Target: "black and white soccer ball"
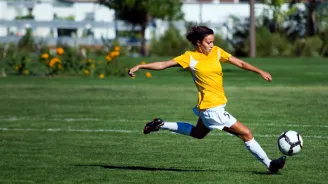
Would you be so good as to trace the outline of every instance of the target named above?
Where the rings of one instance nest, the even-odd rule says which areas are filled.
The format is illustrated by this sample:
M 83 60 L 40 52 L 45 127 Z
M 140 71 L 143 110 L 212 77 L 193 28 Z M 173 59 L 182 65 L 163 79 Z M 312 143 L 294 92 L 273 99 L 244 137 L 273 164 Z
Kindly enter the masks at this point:
M 292 155 L 294 155 L 300 152 L 303 146 L 303 141 L 301 136 L 298 132 L 291 130 L 290 130 L 282 133 L 278 138 L 278 145 L 279 149 L 283 154 L 291 156 Z

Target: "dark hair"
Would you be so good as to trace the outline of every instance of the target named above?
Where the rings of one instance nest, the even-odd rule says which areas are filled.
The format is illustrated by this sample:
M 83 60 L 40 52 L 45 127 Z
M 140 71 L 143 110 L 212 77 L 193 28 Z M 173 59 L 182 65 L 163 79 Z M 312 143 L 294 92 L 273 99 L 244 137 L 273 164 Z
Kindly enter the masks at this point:
M 190 28 L 186 36 L 186 37 L 189 41 L 190 42 L 196 47 L 197 45 L 197 41 L 201 41 L 200 42 L 204 39 L 205 36 L 212 34 L 214 34 L 214 31 L 211 29 L 205 26 L 194 26 Z

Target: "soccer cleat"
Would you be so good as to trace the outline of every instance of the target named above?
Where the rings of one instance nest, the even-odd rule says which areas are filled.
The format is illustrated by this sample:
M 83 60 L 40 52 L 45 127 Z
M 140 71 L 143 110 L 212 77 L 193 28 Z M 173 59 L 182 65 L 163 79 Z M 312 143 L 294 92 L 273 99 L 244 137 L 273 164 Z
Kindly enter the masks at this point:
M 286 162 L 286 156 L 283 156 L 279 158 L 271 161 L 270 163 L 269 170 L 272 173 L 277 173 L 280 168 L 281 170 L 284 166 Z
M 144 128 L 144 134 L 147 134 L 153 131 L 158 131 L 163 124 L 164 126 L 164 122 L 163 120 L 159 118 L 156 118 L 152 121 L 147 123 L 145 127 Z

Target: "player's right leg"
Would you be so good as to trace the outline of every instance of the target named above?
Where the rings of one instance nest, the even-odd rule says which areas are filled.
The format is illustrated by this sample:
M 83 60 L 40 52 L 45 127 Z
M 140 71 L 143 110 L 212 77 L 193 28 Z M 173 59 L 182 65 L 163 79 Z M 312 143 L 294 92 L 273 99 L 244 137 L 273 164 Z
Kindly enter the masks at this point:
M 235 121 L 237 122 L 230 127 L 224 127 L 224 129 L 223 130 L 229 133 L 233 134 L 237 136 L 243 140 L 247 149 L 260 161 L 268 168 L 271 173 L 277 173 L 279 169 L 283 168 L 286 161 L 286 157 L 284 156 L 274 160 L 270 160 L 265 152 L 260 145 L 254 138 L 250 129 L 239 121 Z
M 161 129 L 167 130 L 178 133 L 183 135 L 187 135 L 196 138 L 201 139 L 205 137 L 210 131 L 203 123 L 201 119 L 199 117 L 196 127 L 191 124 L 183 122 L 165 122 L 161 119 L 160 118 L 156 118 L 152 121 L 147 123 L 145 127 L 144 128 L 144 134 L 147 134 L 151 132 L 160 130 Z

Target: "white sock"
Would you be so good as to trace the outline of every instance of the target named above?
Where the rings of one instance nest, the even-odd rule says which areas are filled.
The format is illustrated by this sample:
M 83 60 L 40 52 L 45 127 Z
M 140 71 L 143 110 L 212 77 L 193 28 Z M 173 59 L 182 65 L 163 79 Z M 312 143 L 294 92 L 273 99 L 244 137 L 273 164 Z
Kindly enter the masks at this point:
M 271 160 L 270 160 L 265 152 L 254 138 L 249 141 L 245 142 L 245 145 L 250 152 L 260 161 L 268 168 L 269 168 Z
M 164 129 L 171 131 L 181 134 L 186 135 L 190 135 L 191 131 L 194 126 L 188 123 L 182 122 L 164 122 L 164 125 L 159 128 Z

